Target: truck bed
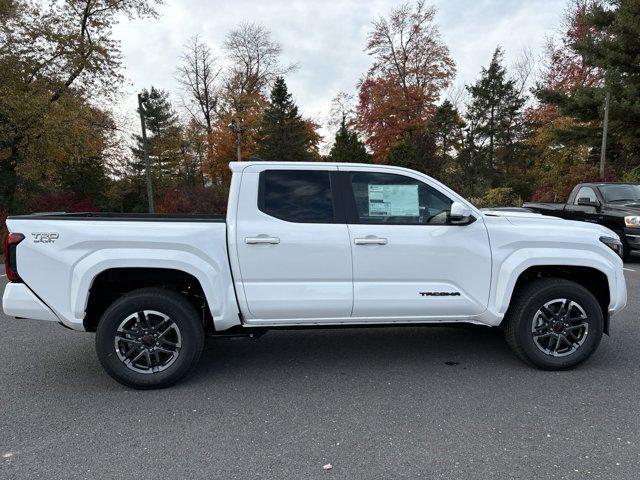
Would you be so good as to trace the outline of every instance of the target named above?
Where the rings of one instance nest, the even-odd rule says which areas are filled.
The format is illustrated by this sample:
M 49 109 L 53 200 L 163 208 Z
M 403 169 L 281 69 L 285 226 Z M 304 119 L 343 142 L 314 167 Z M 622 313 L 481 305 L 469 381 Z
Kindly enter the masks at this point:
M 234 294 L 227 251 L 226 232 L 227 227 L 224 217 L 213 215 L 170 215 L 102 213 L 48 213 L 9 217 L 6 222 L 10 232 L 22 234 L 25 238 L 16 246 L 17 271 L 25 284 L 15 284 L 14 288 L 21 288 L 24 294 L 46 299 L 46 305 L 59 321 L 70 328 L 82 330 L 91 286 L 97 273 L 126 268 L 148 268 L 169 270 L 186 273 L 196 278 L 206 294 L 223 293 L 207 299 L 213 318 L 232 318 L 237 323 L 237 307 Z
M 54 212 L 45 212 L 26 215 L 9 216 L 8 220 L 80 220 L 103 221 L 136 221 L 159 222 L 209 222 L 224 223 L 226 220 L 225 215 L 219 214 L 160 214 L 138 213 L 89 212 L 76 213 Z
M 566 203 L 544 202 L 528 202 L 524 203 L 522 207 L 527 209 L 541 213 L 545 213 L 553 215 L 556 214 L 561 214 L 564 210 Z

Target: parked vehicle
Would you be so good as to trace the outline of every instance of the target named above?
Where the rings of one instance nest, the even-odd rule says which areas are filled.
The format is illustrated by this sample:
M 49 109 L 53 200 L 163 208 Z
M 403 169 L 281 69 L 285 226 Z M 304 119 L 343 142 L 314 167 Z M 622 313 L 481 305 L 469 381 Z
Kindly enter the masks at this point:
M 628 257 L 632 250 L 640 250 L 640 184 L 634 184 L 602 182 L 600 183 L 585 183 L 576 185 L 572 191 L 566 203 L 525 203 L 523 207 L 542 214 L 567 219 L 601 224 L 617 233 L 622 241 L 623 245 L 623 258 Z
M 95 332 L 96 353 L 105 370 L 120 383 L 138 388 L 166 387 L 184 376 L 199 359 L 205 336 L 256 335 L 273 328 L 324 328 L 340 326 L 449 324 L 462 322 L 504 328 L 507 341 L 518 357 L 535 366 L 552 370 L 572 367 L 589 358 L 608 329 L 609 320 L 626 305 L 626 288 L 617 235 L 606 227 L 523 212 L 482 212 L 447 187 L 423 174 L 397 167 L 353 164 L 244 162 L 230 164 L 233 174 L 226 218 L 211 216 L 123 214 L 41 214 L 9 217 L 6 254 L 7 284 L 2 303 L 7 315 L 59 322 L 70 329 Z

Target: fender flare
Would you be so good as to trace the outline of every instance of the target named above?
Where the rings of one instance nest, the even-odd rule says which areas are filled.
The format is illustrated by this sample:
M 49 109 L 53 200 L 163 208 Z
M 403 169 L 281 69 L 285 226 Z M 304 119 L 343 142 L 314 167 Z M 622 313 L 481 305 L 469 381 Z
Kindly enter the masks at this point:
M 221 265 L 212 258 L 205 259 L 191 252 L 172 250 L 146 250 L 143 258 L 140 254 L 140 250 L 123 248 L 100 249 L 83 258 L 74 265 L 71 279 L 69 304 L 74 318 L 74 325 L 70 325 L 74 329 L 82 328 L 83 321 L 91 287 L 96 277 L 104 271 L 117 268 L 159 268 L 177 270 L 190 274 L 198 280 L 204 293 L 217 330 L 222 330 L 240 323 L 233 285 L 231 281 L 224 282 L 225 269 L 229 269 L 228 265 Z
M 607 277 L 608 285 L 611 301 L 614 299 L 614 290 L 616 286 L 616 279 L 615 272 L 611 265 L 602 256 L 588 255 L 583 255 L 591 252 L 584 251 L 543 248 L 527 248 L 518 250 L 506 258 L 500 266 L 495 279 L 496 287 L 491 294 L 490 303 L 493 310 L 502 318 L 510 305 L 516 283 L 524 271 L 533 267 L 556 266 L 567 266 L 592 268 L 601 272 Z

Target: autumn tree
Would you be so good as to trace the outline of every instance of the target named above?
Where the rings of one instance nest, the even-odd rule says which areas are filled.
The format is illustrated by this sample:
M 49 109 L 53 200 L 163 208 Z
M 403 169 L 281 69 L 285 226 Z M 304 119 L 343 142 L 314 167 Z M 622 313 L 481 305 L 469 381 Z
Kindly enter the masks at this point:
M 263 93 L 274 82 L 276 78 L 290 72 L 295 66 L 282 66 L 280 59 L 282 48 L 281 44 L 271 38 L 271 32 L 263 26 L 255 23 L 242 23 L 241 25 L 227 34 L 224 43 L 224 47 L 228 60 L 232 63 L 226 83 L 227 93 L 230 101 L 235 102 L 233 106 L 236 110 L 242 109 L 242 100 L 245 96 L 249 97 L 256 93 Z
M 210 166 L 213 161 L 213 129 L 219 117 L 222 73 L 222 67 L 208 45 L 196 35 L 189 40 L 185 46 L 185 50 L 181 58 L 181 62 L 177 70 L 177 79 L 182 92 L 183 105 L 189 115 L 190 121 L 190 138 L 191 144 L 198 143 L 195 148 L 204 151 L 206 158 L 205 163 Z
M 424 131 L 426 123 L 435 110 L 442 89 L 447 87 L 455 72 L 455 67 L 447 47 L 441 40 L 437 26 L 434 21 L 436 10 L 420 0 L 413 4 L 407 3 L 391 11 L 388 17 L 377 19 L 373 24 L 373 30 L 369 33 L 366 51 L 373 59 L 373 64 L 359 86 L 358 127 L 365 135 L 367 144 L 372 150 L 377 161 L 383 161 L 394 144 L 405 138 L 413 140 Z
M 36 161 L 45 164 L 57 157 L 56 152 L 42 151 L 44 145 L 55 147 L 54 140 L 59 129 L 70 128 L 74 122 L 62 122 L 54 135 L 47 121 L 65 109 L 70 115 L 81 115 L 89 108 L 93 108 L 99 118 L 103 116 L 95 107 L 88 107 L 87 98 L 108 100 L 114 96 L 122 82 L 120 44 L 112 37 L 112 28 L 120 17 L 153 17 L 157 15 L 155 7 L 160 1 L 146 0 L 74 0 L 56 1 L 52 0 L 46 5 L 30 1 L 2 3 L 0 27 L 0 209 L 16 211 L 15 196 L 21 184 L 20 172 L 25 164 Z M 91 125 L 96 129 L 105 128 L 100 133 L 94 130 L 93 138 L 101 138 L 112 131 L 113 122 L 96 121 Z M 93 151 L 78 144 L 76 152 Z M 67 133 L 69 138 L 80 138 L 70 129 Z M 78 108 L 74 113 L 68 110 Z
M 214 184 L 224 189 L 229 181 L 228 162 L 236 159 L 237 134 L 228 126 L 232 124 L 239 125 L 242 131 L 240 138 L 242 156 L 247 158 L 256 154 L 257 148 L 257 133 L 261 125 L 264 112 L 268 105 L 268 90 L 277 76 L 289 71 L 294 67 L 283 65 L 280 60 L 282 47 L 278 42 L 272 39 L 271 32 L 260 24 L 244 23 L 228 33 L 223 44 L 227 66 L 213 82 L 217 87 L 215 110 L 215 121 L 206 139 L 211 149 L 206 169 Z
M 270 104 L 264 113 L 258 134 L 257 153 L 263 160 L 272 161 L 305 161 L 314 160 L 317 152 L 317 143 L 319 139 L 313 127 L 301 117 L 283 78 L 278 76 L 270 93 Z

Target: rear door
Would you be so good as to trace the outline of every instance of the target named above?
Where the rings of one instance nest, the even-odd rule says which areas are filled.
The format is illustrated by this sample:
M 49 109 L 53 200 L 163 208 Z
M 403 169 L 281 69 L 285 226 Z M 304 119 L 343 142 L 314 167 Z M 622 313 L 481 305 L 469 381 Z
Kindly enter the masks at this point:
M 416 175 L 377 172 L 354 166 L 340 180 L 345 183 L 345 202 L 353 259 L 354 295 L 353 317 L 367 319 L 419 321 L 426 319 L 461 319 L 482 313 L 487 307 L 490 288 L 491 268 L 491 254 L 487 230 L 481 217 L 466 225 L 454 225 L 448 222 L 452 199 Z
M 246 168 L 242 175 L 237 216 L 236 246 L 241 276 L 240 302 L 245 302 L 250 318 L 284 322 L 341 319 L 350 318 L 353 303 L 351 254 L 348 231 L 339 199 L 336 201 L 334 181 L 338 168 L 323 166 L 306 166 L 302 169 L 286 166 L 279 167 L 272 165 L 256 165 Z

